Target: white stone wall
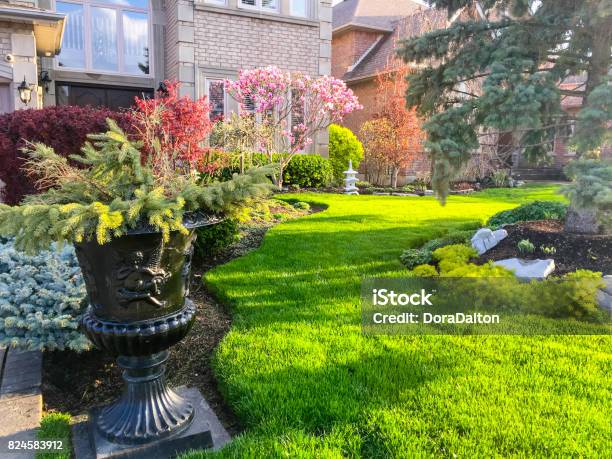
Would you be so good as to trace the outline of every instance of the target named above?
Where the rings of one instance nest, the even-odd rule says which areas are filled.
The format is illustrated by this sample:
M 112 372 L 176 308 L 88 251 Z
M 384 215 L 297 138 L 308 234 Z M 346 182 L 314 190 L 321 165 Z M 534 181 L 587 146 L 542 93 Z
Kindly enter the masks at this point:
M 36 43 L 34 38 L 32 25 L 0 21 L 0 59 L 4 66 L 9 66 L 12 70 L 12 81 L 9 82 L 10 86 L 12 106 L 9 109 L 35 108 L 40 106 L 35 90 L 32 94 L 32 99 L 27 107 L 22 103 L 16 89 L 25 77 L 27 82 L 33 85 L 37 85 L 37 74 Z M 12 59 L 9 63 L 6 59 L 6 55 L 11 55 Z

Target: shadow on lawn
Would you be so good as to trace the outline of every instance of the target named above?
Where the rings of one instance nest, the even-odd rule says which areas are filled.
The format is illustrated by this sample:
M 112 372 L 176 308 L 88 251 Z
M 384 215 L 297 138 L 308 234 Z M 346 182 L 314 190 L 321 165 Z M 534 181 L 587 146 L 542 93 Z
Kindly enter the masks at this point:
M 400 347 L 387 338 L 368 337 L 364 347 L 368 352 L 351 353 L 347 348 L 347 354 L 329 352 L 329 357 L 348 360 L 316 362 L 309 368 L 288 363 L 284 368 L 271 371 L 248 372 L 242 375 L 239 387 L 235 384 L 231 389 L 221 383 L 221 390 L 235 402 L 233 406 L 239 418 L 246 421 L 246 426 L 252 428 L 275 425 L 274 429 L 299 428 L 315 435 L 322 435 L 341 424 L 351 424 L 368 425 L 370 412 L 389 409 L 399 405 L 418 403 L 418 393 L 421 387 L 442 379 L 449 379 L 457 375 L 456 364 L 448 355 L 441 355 Z M 274 433 L 282 435 L 282 430 Z

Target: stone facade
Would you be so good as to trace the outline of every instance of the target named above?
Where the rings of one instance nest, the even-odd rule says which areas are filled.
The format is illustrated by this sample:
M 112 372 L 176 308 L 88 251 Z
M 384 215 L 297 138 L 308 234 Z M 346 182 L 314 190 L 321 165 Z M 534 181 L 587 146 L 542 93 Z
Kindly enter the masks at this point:
M 202 0 L 151 0 L 149 14 L 151 25 L 151 73 L 147 75 L 129 75 L 110 72 L 78 71 L 55 66 L 53 57 L 37 52 L 32 26 L 18 21 L 0 23 L 0 97 L 6 97 L 2 91 L 8 93 L 10 83 L 11 103 L 6 111 L 23 108 L 19 99 L 14 97 L 16 87 L 23 79 L 24 71 L 28 82 L 36 84 L 41 71 L 45 71 L 51 80 L 45 90 L 37 89 L 38 98 L 28 107 L 40 107 L 62 103 L 56 91 L 56 81 L 81 87 L 122 89 L 129 88 L 135 91 L 147 90 L 151 93 L 163 79 L 178 80 L 181 84 L 181 93 L 192 98 L 200 97 L 207 94 L 206 83 L 209 79 L 236 78 L 240 69 L 275 65 L 284 70 L 303 72 L 313 76 L 331 74 L 331 53 L 332 15 L 331 0 L 308 0 L 306 16 L 298 16 L 291 11 L 292 0 L 279 0 L 277 12 L 246 8 L 237 0 L 216 1 Z M 51 10 L 53 4 L 48 0 L 0 0 L 0 4 L 23 9 L 39 6 L 37 11 Z M 327 153 L 327 133 L 319 133 L 310 152 Z M 2 81 L 3 71 L 20 81 Z M 15 57 L 15 63 L 4 62 L 4 57 L 10 54 Z M 238 108 L 229 100 L 226 105 L 230 109 Z M 24 42 L 26 35 L 32 38 L 29 46 Z M 27 55 L 20 51 L 16 52 L 15 47 L 28 50 Z
M 1 65 L 5 68 L 4 78 L 0 78 L 0 98 L 2 98 L 2 111 L 10 111 L 27 107 L 19 98 L 17 88 L 25 77 L 28 83 L 37 83 L 37 72 L 35 42 L 32 25 L 0 21 L 0 56 L 3 60 Z M 37 92 L 33 92 L 31 101 L 28 107 L 38 107 Z

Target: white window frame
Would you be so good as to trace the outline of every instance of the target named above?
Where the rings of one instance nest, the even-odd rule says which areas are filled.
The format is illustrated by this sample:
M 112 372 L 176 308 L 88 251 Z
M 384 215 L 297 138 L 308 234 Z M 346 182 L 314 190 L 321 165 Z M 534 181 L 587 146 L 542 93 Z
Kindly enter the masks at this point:
M 59 56 L 54 57 L 54 68 L 58 70 L 64 70 L 87 73 L 131 76 L 145 78 L 154 78 L 154 65 L 152 10 L 152 0 L 148 0 L 148 6 L 146 9 L 103 2 L 95 0 L 54 0 L 53 5 L 54 11 L 57 11 L 57 2 L 74 4 L 83 6 L 84 29 L 83 32 L 84 41 L 85 65 L 83 68 L 62 66 L 59 65 Z M 92 34 L 91 21 L 91 7 L 107 8 L 115 10 L 117 15 L 117 58 L 118 70 L 116 71 L 97 69 L 93 67 L 91 47 Z M 142 13 L 147 13 L 149 62 L 149 74 L 123 72 L 124 64 L 123 16 L 122 11 Z
M 311 0 L 302 0 L 305 4 L 305 13 L 304 15 L 298 14 L 293 10 L 293 4 L 294 0 L 290 0 L 289 4 L 290 14 L 291 16 L 303 18 L 309 18 L 312 16 L 311 5 Z
M 209 103 L 211 103 L 210 98 L 210 84 L 213 83 L 219 83 L 217 82 L 223 83 L 225 79 L 219 78 L 205 78 L 204 85 L 205 95 Z M 224 87 L 223 94 L 224 97 L 223 102 L 224 106 L 223 109 L 223 116 L 225 120 L 229 112 L 228 109 L 228 96 L 227 92 Z
M 283 0 L 277 0 L 277 4 L 276 8 L 271 8 L 263 6 L 263 0 L 255 0 L 255 5 L 244 4 L 242 0 L 238 0 L 237 4 L 238 8 L 273 13 L 280 13 L 280 5 Z
M 205 3 L 210 4 L 221 6 L 226 6 L 227 2 L 227 0 L 205 0 Z

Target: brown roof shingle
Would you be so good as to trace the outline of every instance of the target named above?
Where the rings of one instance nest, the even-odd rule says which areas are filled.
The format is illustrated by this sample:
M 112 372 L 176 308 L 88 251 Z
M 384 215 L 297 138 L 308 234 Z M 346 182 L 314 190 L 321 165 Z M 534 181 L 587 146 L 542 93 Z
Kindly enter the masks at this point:
M 400 64 L 395 55 L 398 41 L 407 38 L 423 34 L 432 30 L 446 27 L 447 21 L 447 15 L 445 11 L 434 9 L 421 9 L 392 23 L 393 33 L 382 38 L 368 53 L 356 67 L 342 77 L 345 80 L 355 80 L 369 78 L 382 71 L 393 69 Z
M 333 31 L 350 26 L 363 27 L 386 31 L 393 31 L 393 25 L 395 21 L 413 12 L 422 7 L 422 4 L 417 1 L 411 0 L 344 0 L 333 7 Z

